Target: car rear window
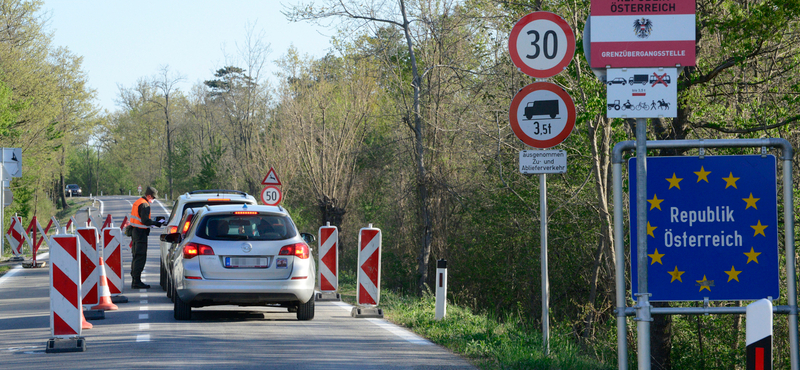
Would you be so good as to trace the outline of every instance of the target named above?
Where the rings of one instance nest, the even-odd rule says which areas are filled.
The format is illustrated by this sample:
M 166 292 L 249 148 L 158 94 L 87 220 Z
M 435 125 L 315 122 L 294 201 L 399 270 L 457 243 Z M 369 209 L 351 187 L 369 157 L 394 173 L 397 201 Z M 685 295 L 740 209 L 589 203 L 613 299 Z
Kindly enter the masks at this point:
M 204 217 L 198 226 L 196 234 L 200 237 L 211 240 L 282 240 L 291 238 L 297 235 L 296 228 L 289 217 L 282 215 L 259 214 L 253 215 L 216 214 Z
M 252 204 L 245 199 L 233 199 L 229 201 L 221 201 L 217 200 L 209 201 L 200 201 L 188 202 L 184 204 L 183 209 L 181 215 L 186 213 L 187 210 L 191 209 L 195 211 L 200 208 L 206 206 L 238 204 Z M 178 201 L 177 200 L 173 206 L 172 212 L 170 216 L 170 220 L 176 220 L 181 216 L 176 215 Z

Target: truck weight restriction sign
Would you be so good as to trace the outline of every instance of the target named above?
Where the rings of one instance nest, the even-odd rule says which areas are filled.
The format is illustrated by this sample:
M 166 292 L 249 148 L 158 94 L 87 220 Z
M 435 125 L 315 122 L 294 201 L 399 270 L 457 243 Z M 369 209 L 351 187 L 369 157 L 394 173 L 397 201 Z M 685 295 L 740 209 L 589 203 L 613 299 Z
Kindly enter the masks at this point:
M 572 30 L 564 19 L 554 13 L 546 12 L 535 12 L 527 15 L 519 20 L 512 29 L 509 39 L 509 50 L 512 61 L 523 73 L 536 78 L 549 78 L 563 71 L 573 58 L 575 50 L 575 37 Z
M 273 206 L 280 204 L 282 197 L 282 192 L 278 187 L 270 185 L 264 188 L 261 193 L 261 199 L 264 205 L 268 205 Z
M 557 85 L 547 82 L 536 82 L 525 87 L 516 94 L 512 100 L 509 115 L 511 127 L 518 138 L 529 146 L 542 149 L 550 148 L 563 142 L 570 134 L 574 127 L 576 116 L 574 103 L 569 94 Z

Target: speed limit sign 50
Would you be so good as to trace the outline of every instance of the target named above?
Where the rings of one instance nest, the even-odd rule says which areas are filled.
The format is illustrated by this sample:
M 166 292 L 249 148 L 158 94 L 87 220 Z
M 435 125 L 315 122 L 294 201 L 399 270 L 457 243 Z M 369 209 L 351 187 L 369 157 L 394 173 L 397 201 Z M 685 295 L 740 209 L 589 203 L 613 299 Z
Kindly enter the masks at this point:
M 573 31 L 562 17 L 550 12 L 535 12 L 527 15 L 519 20 L 512 29 L 509 39 L 509 50 L 512 61 L 523 73 L 536 78 L 549 78 L 563 71 L 573 58 L 575 50 L 575 36 Z
M 273 186 L 266 186 L 261 193 L 261 199 L 264 205 L 269 205 L 274 206 L 280 204 L 282 197 L 282 193 L 279 187 Z

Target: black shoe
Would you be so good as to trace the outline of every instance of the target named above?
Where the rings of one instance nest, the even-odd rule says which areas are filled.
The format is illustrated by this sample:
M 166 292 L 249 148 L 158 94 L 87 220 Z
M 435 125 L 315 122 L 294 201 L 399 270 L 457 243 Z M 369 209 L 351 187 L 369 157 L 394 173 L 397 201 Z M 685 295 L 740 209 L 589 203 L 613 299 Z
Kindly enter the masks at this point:
M 134 282 L 131 284 L 131 288 L 134 289 L 149 289 L 151 286 L 142 282 Z

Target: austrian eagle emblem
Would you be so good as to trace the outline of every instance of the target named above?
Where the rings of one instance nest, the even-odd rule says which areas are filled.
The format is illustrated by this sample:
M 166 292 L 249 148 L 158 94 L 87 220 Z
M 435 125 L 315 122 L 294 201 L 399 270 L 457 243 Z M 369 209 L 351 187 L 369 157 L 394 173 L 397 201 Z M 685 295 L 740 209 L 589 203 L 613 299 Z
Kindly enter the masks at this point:
M 653 25 L 651 20 L 644 18 L 635 20 L 633 24 L 634 29 L 634 33 L 640 38 L 645 38 L 649 37 L 652 31 Z

